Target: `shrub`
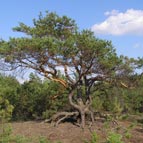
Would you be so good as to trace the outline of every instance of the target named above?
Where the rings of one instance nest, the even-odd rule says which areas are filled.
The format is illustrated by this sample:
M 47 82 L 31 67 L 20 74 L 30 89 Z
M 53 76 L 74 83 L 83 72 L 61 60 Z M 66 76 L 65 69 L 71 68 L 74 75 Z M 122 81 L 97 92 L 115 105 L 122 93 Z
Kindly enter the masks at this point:
M 119 133 L 110 132 L 108 137 L 107 138 L 107 143 L 124 143 L 122 140 L 122 135 L 118 134 Z

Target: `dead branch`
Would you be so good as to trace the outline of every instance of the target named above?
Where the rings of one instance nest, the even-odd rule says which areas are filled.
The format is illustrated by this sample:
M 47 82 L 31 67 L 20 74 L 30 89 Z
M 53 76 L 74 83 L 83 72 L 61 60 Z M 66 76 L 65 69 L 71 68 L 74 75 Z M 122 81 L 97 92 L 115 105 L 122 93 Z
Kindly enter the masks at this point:
M 57 127 L 59 123 L 60 123 L 64 120 L 71 117 L 72 116 L 76 116 L 76 118 L 79 114 L 79 112 L 77 111 L 73 112 L 60 112 L 56 114 L 50 119 L 45 120 L 45 122 L 51 122 L 51 123 L 55 122 L 54 125 L 55 126 Z

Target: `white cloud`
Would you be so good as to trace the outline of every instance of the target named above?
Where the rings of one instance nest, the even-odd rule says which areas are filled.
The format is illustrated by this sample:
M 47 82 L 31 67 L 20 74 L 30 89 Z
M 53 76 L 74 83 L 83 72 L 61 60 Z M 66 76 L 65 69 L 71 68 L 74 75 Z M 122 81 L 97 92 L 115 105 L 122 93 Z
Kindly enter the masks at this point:
M 108 16 L 106 20 L 101 23 L 93 25 L 91 29 L 91 30 L 95 32 L 95 34 L 114 35 L 124 35 L 128 34 L 139 35 L 143 35 L 143 10 L 139 10 L 129 9 L 124 13 L 120 12 L 117 10 L 113 10 L 110 12 L 108 11 L 104 13 L 107 17 Z
M 114 9 L 115 10 L 109 11 L 107 11 L 103 14 L 107 16 L 113 15 L 111 16 L 116 15 L 120 12 L 119 11 Z
M 140 48 L 141 46 L 141 44 L 139 43 L 135 43 L 133 47 L 136 48 Z

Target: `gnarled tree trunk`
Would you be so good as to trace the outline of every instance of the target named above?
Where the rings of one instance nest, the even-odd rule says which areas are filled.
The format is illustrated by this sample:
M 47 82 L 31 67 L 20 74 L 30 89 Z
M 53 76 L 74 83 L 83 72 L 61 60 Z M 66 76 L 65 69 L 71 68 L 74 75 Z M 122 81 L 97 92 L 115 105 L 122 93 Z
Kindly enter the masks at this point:
M 86 101 L 85 105 L 83 101 L 80 97 L 77 101 L 77 104 L 73 102 L 73 98 L 74 92 L 73 90 L 69 95 L 69 102 L 72 107 L 73 107 L 79 112 L 81 120 L 81 126 L 84 130 L 86 123 L 86 115 L 89 115 L 90 113 L 91 121 L 92 125 L 94 122 L 94 117 L 93 113 L 90 109 L 91 101 L 92 103 L 91 99 Z
M 81 98 L 78 98 L 76 104 L 74 101 L 73 103 L 74 90 L 73 90 L 69 93 L 68 97 L 69 101 L 69 104 L 76 110 L 73 112 L 60 112 L 56 114 L 50 119 L 45 121 L 46 122 L 55 122 L 55 124 L 53 125 L 58 126 L 59 123 L 68 118 L 72 118 L 76 117 L 77 121 L 79 119 L 77 118 L 80 114 L 80 126 L 83 130 L 85 128 L 86 122 L 86 115 L 90 115 L 91 119 L 91 122 L 90 127 L 94 122 L 94 117 L 93 113 L 90 109 L 91 102 L 92 102 L 91 100 L 87 100 L 85 104 Z

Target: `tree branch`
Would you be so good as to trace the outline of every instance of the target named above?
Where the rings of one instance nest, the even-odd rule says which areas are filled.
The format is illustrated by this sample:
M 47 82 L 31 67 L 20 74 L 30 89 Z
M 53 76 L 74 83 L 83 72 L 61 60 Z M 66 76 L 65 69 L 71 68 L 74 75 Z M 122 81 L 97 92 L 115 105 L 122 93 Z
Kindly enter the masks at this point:
M 78 106 L 78 105 L 74 103 L 72 98 L 74 94 L 74 90 L 72 90 L 68 97 L 69 99 L 69 101 L 70 105 L 74 107 L 75 109 L 80 110 L 80 106 Z

